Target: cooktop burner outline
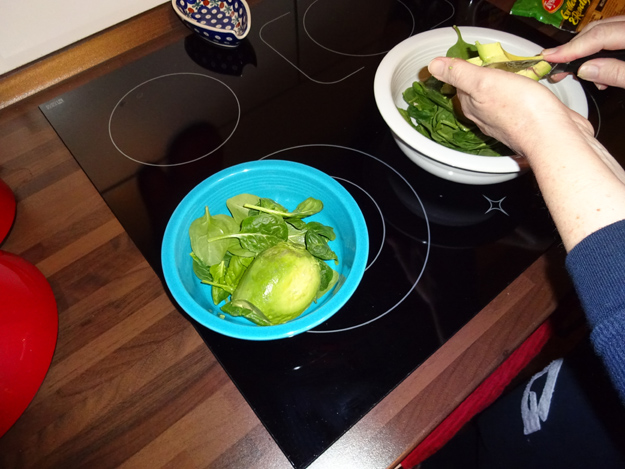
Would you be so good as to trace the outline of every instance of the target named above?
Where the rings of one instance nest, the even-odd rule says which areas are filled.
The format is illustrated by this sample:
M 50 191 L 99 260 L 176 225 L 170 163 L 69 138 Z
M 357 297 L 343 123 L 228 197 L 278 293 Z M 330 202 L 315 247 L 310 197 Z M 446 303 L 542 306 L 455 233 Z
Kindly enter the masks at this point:
M 338 83 L 347 79 L 365 68 L 362 66 L 356 70 L 341 78 L 336 80 L 330 81 L 322 81 L 315 79 L 309 75 L 300 68 L 274 47 L 266 41 L 263 35 L 263 31 L 265 27 L 272 23 L 285 17 L 291 13 L 287 12 L 267 22 L 260 28 L 259 33 L 259 38 L 272 50 L 297 70 L 303 75 L 310 80 L 318 84 L 326 85 L 330 85 Z
M 108 134 L 111 142 L 117 151 L 130 160 L 142 165 L 160 167 L 171 167 L 184 165 L 196 162 L 210 155 L 218 150 L 226 144 L 235 133 L 241 118 L 241 104 L 235 92 L 224 82 L 214 77 L 204 74 L 192 72 L 177 72 L 156 76 L 142 82 L 131 89 L 122 96 L 112 109 L 108 122 Z M 113 135 L 112 125 L 115 111 L 123 105 L 124 100 L 134 92 L 147 84 L 163 78 L 182 76 L 182 75 L 202 77 L 210 79 L 226 88 L 233 95 L 237 108 L 237 114 L 236 121 L 232 130 L 228 136 L 217 146 L 208 152 L 196 158 L 181 162 L 161 164 L 143 161 L 133 157 L 120 148 Z
M 312 77 L 290 60 L 275 47 L 270 44 L 263 36 L 264 29 L 269 25 L 287 16 L 291 12 L 287 12 L 267 22 L 259 29 L 259 36 L 260 40 L 289 64 L 311 81 L 318 84 L 327 85 L 331 85 L 339 83 L 349 78 L 366 67 L 362 66 L 341 78 L 329 81 L 324 81 L 318 80 Z M 308 38 L 319 47 L 327 51 L 338 55 L 361 58 L 374 57 L 386 54 L 390 49 L 384 51 L 366 54 L 357 54 L 341 52 L 323 45 L 318 41 L 313 38 L 306 26 L 306 20 L 309 10 L 320 0 L 314 0 L 306 9 L 303 16 L 303 28 Z M 456 12 L 455 6 L 448 0 L 442 0 L 451 7 L 451 11 L 448 17 L 427 29 L 434 29 L 453 18 Z M 400 4 L 405 7 L 410 16 L 412 24 L 411 31 L 405 39 L 414 35 L 416 25 L 415 18 L 412 12 L 404 2 L 400 0 L 395 0 Z
M 368 262 L 365 268 L 365 272 L 372 266 L 381 254 L 384 243 L 386 236 L 386 226 L 384 218 L 381 210 L 378 204 L 373 196 L 363 188 L 359 185 L 347 179 L 336 176 L 332 176 L 334 179 L 348 183 L 355 187 L 367 195 L 372 202 L 375 206 L 377 210 L 380 215 L 380 219 L 382 226 L 382 237 L 379 248 L 376 254 L 371 261 Z
M 335 54 L 354 57 L 371 57 L 385 54 L 391 49 L 373 53 L 365 54 L 357 54 L 341 52 L 328 47 L 323 45 L 312 36 L 306 26 L 307 15 L 310 10 L 319 0 L 314 0 L 306 9 L 303 16 L 303 24 L 304 30 L 311 41 L 321 48 L 326 50 Z M 400 0 L 395 0 L 405 8 L 410 16 L 412 24 L 411 30 L 407 37 L 411 37 L 414 33 L 416 24 L 414 16 L 410 9 L 406 5 L 405 3 Z
M 416 277 L 414 282 L 405 294 L 392 306 L 375 317 L 354 325 L 337 329 L 325 330 L 311 330 L 306 333 L 326 334 L 349 331 L 355 329 L 366 326 L 382 318 L 394 310 L 408 298 L 414 290 L 422 277 L 428 262 L 430 252 L 431 240 L 431 234 L 429 220 L 424 206 L 416 191 L 404 176 L 389 164 L 375 156 L 361 150 L 345 146 L 332 144 L 306 144 L 289 147 L 279 150 L 266 155 L 260 159 L 266 159 L 287 151 L 309 147 L 327 147 L 341 149 L 356 152 L 369 158 L 381 164 L 393 172 L 403 181 L 413 194 L 421 208 L 426 229 L 427 235 L 427 239 L 422 242 L 426 245 L 426 251 L 424 257 L 423 264 L 420 271 Z M 384 245 L 384 241 L 386 237 L 386 228 L 382 211 L 379 205 L 371 195 L 361 187 L 340 177 L 332 176 L 336 179 L 348 182 L 356 187 L 369 197 L 375 205 L 380 214 L 383 225 L 383 237 L 378 252 L 372 261 L 367 264 L 367 270 L 377 259 Z

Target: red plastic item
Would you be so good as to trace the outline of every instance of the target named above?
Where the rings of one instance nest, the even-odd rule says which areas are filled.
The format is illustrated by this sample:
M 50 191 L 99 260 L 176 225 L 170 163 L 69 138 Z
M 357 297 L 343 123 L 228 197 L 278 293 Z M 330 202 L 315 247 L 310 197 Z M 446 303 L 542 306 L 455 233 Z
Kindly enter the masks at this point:
M 15 219 L 16 207 L 16 201 L 13 192 L 5 182 L 0 179 L 0 242 L 1 244 L 8 234 Z
M 57 305 L 50 285 L 42 273 L 33 265 L 18 256 L 0 250 L 0 437 L 18 420 L 39 389 L 49 368 L 55 348 L 58 334 L 58 314 Z
M 536 356 L 547 342 L 553 335 L 553 327 L 548 319 L 543 323 L 488 377 L 431 433 L 401 462 L 400 467 L 404 469 L 412 469 L 416 467 L 439 450 L 468 422 L 475 416 L 493 403 L 503 392 L 510 383 Z

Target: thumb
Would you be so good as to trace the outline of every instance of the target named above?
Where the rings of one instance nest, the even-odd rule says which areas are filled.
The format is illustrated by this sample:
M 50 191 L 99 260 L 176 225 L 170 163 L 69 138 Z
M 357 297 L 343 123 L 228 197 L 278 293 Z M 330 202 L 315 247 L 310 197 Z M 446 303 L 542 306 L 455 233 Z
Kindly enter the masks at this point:
M 476 66 L 460 59 L 443 57 L 439 57 L 432 60 L 428 66 L 428 70 L 433 76 L 439 80 L 459 88 L 459 79 L 462 78 L 464 82 L 473 75 L 471 74 L 462 72 L 468 67 L 476 67 Z
M 625 88 L 625 62 L 614 59 L 594 59 L 583 64 L 578 71 L 577 76 L 582 79 L 596 83 L 600 89 L 610 86 Z

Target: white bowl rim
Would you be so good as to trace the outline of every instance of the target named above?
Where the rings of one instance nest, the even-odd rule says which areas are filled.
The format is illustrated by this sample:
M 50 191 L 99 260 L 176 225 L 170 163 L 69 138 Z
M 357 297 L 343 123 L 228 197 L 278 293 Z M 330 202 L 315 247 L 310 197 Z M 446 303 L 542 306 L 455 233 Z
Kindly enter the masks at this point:
M 231 34 L 240 40 L 244 39 L 249 33 L 251 29 L 251 14 L 249 6 L 245 0 L 237 0 L 243 5 L 247 15 L 247 27 L 245 31 L 242 35 L 237 35 L 233 30 L 229 30 L 217 29 L 207 25 L 199 23 L 198 21 L 190 17 L 183 14 L 179 9 L 177 5 L 178 0 L 171 0 L 172 6 L 175 12 L 182 20 L 187 22 L 199 28 L 203 29 L 207 29 L 214 32 L 224 33 Z
M 390 84 L 397 65 L 414 50 L 416 45 L 424 41 L 453 45 L 457 36 L 452 27 L 445 27 L 419 33 L 404 40 L 388 52 L 379 65 L 374 78 L 374 96 L 380 113 L 394 134 L 422 156 L 454 168 L 481 173 L 519 173 L 521 168 L 513 156 L 491 157 L 468 154 L 441 145 L 422 135 L 406 122 L 396 108 L 395 100 L 391 92 Z M 502 42 L 505 48 L 506 43 L 512 43 L 517 47 L 538 54 L 544 48 L 528 40 L 512 34 L 494 29 L 470 26 L 459 26 L 463 39 L 470 43 L 479 40 L 484 41 L 489 40 Z M 574 96 L 573 103 L 569 103 L 569 107 L 584 117 L 588 117 L 588 104 L 582 86 L 570 76 L 556 84 L 546 85 L 555 88 L 567 87 L 567 91 Z M 423 151 L 416 150 L 421 147 Z

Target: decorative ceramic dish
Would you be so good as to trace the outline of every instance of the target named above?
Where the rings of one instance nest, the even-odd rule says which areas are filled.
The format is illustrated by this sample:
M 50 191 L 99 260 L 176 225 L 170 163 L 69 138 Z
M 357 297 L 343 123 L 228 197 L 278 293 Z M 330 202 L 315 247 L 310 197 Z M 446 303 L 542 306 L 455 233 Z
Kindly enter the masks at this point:
M 250 30 L 251 18 L 249 7 L 244 0 L 172 0 L 172 7 L 184 24 L 201 37 L 206 40 L 225 47 L 235 47 L 246 37 Z

